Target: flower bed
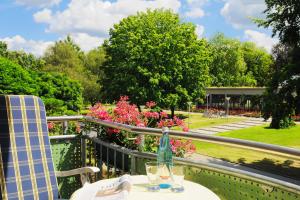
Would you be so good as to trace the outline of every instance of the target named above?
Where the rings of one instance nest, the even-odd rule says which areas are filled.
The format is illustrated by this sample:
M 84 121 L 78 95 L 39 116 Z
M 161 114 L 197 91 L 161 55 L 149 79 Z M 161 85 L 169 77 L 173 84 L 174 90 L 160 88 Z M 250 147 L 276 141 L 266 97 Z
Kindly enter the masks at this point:
M 183 120 L 176 116 L 169 118 L 168 114 L 163 111 L 157 106 L 155 102 L 151 101 L 146 103 L 147 110 L 140 112 L 135 104 L 130 104 L 128 96 L 122 96 L 117 103 L 115 108 L 107 109 L 100 103 L 95 104 L 94 106 L 89 109 L 88 115 L 99 119 L 114 122 L 136 126 L 141 127 L 161 128 L 165 126 L 172 127 L 177 126 L 181 127 L 183 131 L 187 132 L 188 129 Z M 132 149 L 138 149 L 140 143 L 142 138 L 136 134 L 116 129 L 109 128 L 99 127 L 98 133 L 98 137 L 105 141 L 123 146 Z M 186 140 L 176 139 L 171 138 L 172 151 L 175 156 L 183 157 L 190 153 L 192 153 L 195 151 L 195 147 L 190 140 Z M 145 136 L 143 151 L 156 152 L 159 141 L 158 137 L 152 136 Z

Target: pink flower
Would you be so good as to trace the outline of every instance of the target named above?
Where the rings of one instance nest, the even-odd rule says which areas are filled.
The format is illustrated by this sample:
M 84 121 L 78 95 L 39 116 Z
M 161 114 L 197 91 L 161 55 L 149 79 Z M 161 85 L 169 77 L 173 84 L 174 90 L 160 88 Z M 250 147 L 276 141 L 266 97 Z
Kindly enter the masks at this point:
M 167 118 L 168 116 L 168 114 L 166 112 L 162 111 L 160 113 L 161 118 Z
M 114 109 L 108 110 L 100 103 L 95 104 L 93 107 L 89 108 L 89 112 L 88 115 L 99 119 L 114 122 L 131 125 L 139 127 L 146 127 L 148 123 L 152 125 L 156 123 L 156 126 L 160 128 L 165 127 L 180 126 L 185 131 L 189 131 L 185 124 L 183 120 L 175 116 L 173 119 L 168 119 L 168 114 L 165 112 L 157 112 L 151 111 L 139 112 L 135 104 L 130 104 L 128 96 L 121 96 Z M 110 128 L 106 128 L 107 139 L 111 142 L 121 143 L 122 145 L 136 147 L 140 144 L 142 138 L 138 137 L 134 140 L 126 141 L 128 140 L 123 140 L 124 134 L 118 129 Z M 175 139 L 171 138 L 170 140 L 172 151 L 176 156 L 183 156 L 187 153 L 193 152 L 197 149 L 192 143 L 192 141 L 188 140 Z M 149 141 L 151 146 L 159 144 L 159 137 L 154 137 Z M 145 104 L 150 109 L 156 106 L 156 102 L 150 101 Z M 49 123 L 48 128 L 50 129 L 54 128 L 54 124 Z M 80 127 L 76 125 L 76 131 L 80 133 Z
M 185 126 L 184 125 L 183 130 L 184 132 L 188 132 L 189 130 L 189 128 Z
M 108 128 L 107 131 L 109 134 L 116 134 L 120 133 L 120 130 L 118 129 Z
M 140 123 L 136 125 L 139 127 L 145 127 L 145 124 L 144 123 Z
M 80 133 L 81 132 L 81 128 L 79 124 L 76 124 L 76 129 L 74 130 L 78 133 Z
M 175 116 L 173 117 L 175 118 L 173 118 L 176 124 L 176 125 L 181 126 L 184 124 L 184 121 Z
M 151 118 L 158 119 L 159 118 L 159 114 L 156 112 L 147 111 L 142 114 L 147 118 Z
M 50 130 L 54 128 L 55 124 L 52 122 L 50 122 L 46 125 L 48 126 L 48 130 Z
M 193 144 L 191 144 L 190 151 L 192 153 L 196 151 L 196 146 Z
M 173 154 L 174 153 L 176 153 L 177 148 L 175 146 L 171 146 Z
M 139 145 L 141 142 L 141 137 L 139 135 L 135 140 L 135 144 Z
M 176 147 L 180 147 L 182 144 L 183 143 L 179 140 L 175 140 L 174 146 Z
M 120 99 L 120 101 L 128 101 L 129 99 L 129 97 L 125 95 L 126 96 L 121 96 Z
M 146 106 L 147 108 L 151 108 L 155 106 L 157 104 L 153 101 L 148 101 L 150 102 L 146 102 Z

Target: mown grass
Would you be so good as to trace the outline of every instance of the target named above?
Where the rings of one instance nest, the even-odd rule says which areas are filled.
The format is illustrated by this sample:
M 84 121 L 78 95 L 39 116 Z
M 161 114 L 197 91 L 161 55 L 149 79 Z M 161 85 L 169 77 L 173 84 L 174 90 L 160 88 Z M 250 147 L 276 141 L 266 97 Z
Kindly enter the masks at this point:
M 229 123 L 239 122 L 245 120 L 244 118 L 238 117 L 219 118 L 211 118 L 203 117 L 202 114 L 191 114 L 190 116 L 190 120 L 187 119 L 189 118 L 184 119 L 187 125 L 189 122 L 189 128 L 191 129 L 195 129 L 199 128 L 212 126 L 221 125 Z
M 237 138 L 242 139 L 255 141 L 278 145 L 291 147 L 296 148 L 300 148 L 300 126 L 298 125 L 299 126 L 292 127 L 288 129 L 281 129 L 279 130 L 275 129 L 271 129 L 266 126 L 260 126 L 254 127 L 238 130 L 227 132 L 217 134 L 217 135 L 225 137 Z
M 292 160 L 279 156 L 271 155 L 267 153 L 259 152 L 251 150 L 242 149 L 234 147 L 230 147 L 223 145 L 204 142 L 194 141 L 195 146 L 196 144 L 197 153 L 224 160 L 235 163 L 239 163 L 251 167 L 256 168 L 270 172 L 294 178 L 300 181 L 300 165 L 299 161 Z M 267 128 L 269 127 L 263 126 L 253 127 L 244 129 L 227 132 L 217 134 L 215 135 L 226 137 L 236 138 L 260 142 L 278 145 L 300 149 L 300 125 L 287 129 L 279 130 L 271 129 Z

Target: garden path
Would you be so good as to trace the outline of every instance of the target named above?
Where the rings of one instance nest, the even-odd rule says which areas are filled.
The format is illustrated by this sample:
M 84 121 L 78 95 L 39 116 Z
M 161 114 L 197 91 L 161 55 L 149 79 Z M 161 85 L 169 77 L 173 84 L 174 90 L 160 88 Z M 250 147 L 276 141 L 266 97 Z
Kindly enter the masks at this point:
M 219 125 L 208 127 L 199 128 L 190 130 L 190 132 L 204 134 L 215 134 L 229 131 L 242 129 L 251 127 L 255 126 L 259 126 L 263 125 L 267 123 L 263 118 L 245 118 L 245 120 L 240 122 L 229 123 L 221 125 Z

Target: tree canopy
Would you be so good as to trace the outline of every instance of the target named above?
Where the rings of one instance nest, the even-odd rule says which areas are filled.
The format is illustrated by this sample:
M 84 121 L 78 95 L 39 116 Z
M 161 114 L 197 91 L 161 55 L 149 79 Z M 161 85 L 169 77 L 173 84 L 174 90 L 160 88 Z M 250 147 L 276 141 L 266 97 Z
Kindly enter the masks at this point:
M 43 59 L 35 57 L 34 55 L 29 53 L 30 54 L 23 52 L 25 51 L 9 51 L 7 47 L 7 44 L 1 41 L 0 42 L 0 57 L 4 57 L 9 59 L 27 69 L 38 70 L 39 70 L 44 66 L 45 62 Z
M 272 54 L 267 53 L 265 49 L 257 47 L 255 43 L 251 42 L 242 42 L 241 45 L 243 53 L 243 58 L 246 64 L 246 69 L 245 73 L 247 74 L 251 74 L 255 80 L 256 82 L 256 86 L 266 86 L 267 82 L 270 80 L 270 76 L 272 72 L 273 59 L 271 55 Z
M 254 43 L 250 42 L 242 42 L 236 39 L 229 38 L 224 36 L 224 34 L 219 33 L 209 40 L 209 43 L 212 51 L 213 59 L 212 63 L 210 67 L 210 73 L 212 80 L 211 85 L 220 87 L 221 86 L 264 86 L 266 83 L 266 79 L 270 73 L 270 67 L 272 63 L 272 57 L 263 49 L 257 47 Z
M 234 39 L 227 38 L 222 34 L 217 34 L 208 42 L 211 46 L 213 56 L 213 60 L 210 69 L 210 74 L 212 78 L 212 86 L 253 86 L 257 84 L 251 72 L 250 73 L 246 73 L 247 66 L 243 58 L 243 51 L 239 41 Z
M 151 11 L 141 12 L 123 19 L 111 29 L 109 33 L 110 37 L 104 44 L 108 59 L 103 68 L 103 77 L 101 80 L 103 99 L 111 102 L 115 100 L 119 99 L 120 95 L 126 95 L 130 96 L 131 101 L 139 105 L 143 104 L 149 100 L 153 100 L 162 106 L 171 108 L 173 111 L 176 106 L 184 107 L 187 101 L 194 100 L 204 94 L 204 88 L 209 82 L 208 70 L 211 60 L 207 42 L 203 39 L 198 39 L 195 30 L 195 26 L 191 23 L 185 23 L 180 20 L 178 15 L 168 10 L 157 9 Z
M 68 36 L 65 40 L 58 41 L 45 52 L 44 59 L 46 64 L 43 68 L 44 71 L 53 72 L 59 72 L 67 75 L 71 78 L 79 81 L 83 88 L 83 96 L 86 101 L 90 103 L 95 103 L 100 97 L 99 90 L 100 92 L 100 86 L 97 82 L 98 78 L 97 70 L 99 71 L 100 66 L 101 62 L 97 60 L 103 59 L 102 52 L 98 52 L 94 53 L 92 58 L 92 53 L 88 53 L 87 58 L 78 45 L 75 44 L 72 39 Z
M 11 61 L 6 58 L 0 57 L 0 94 L 15 94 L 34 95 L 38 96 L 42 98 L 45 104 L 47 112 L 50 115 L 73 114 L 80 110 L 82 106 L 82 90 L 80 84 L 76 81 L 70 79 L 64 75 L 52 73 L 39 72 L 27 69 Z

